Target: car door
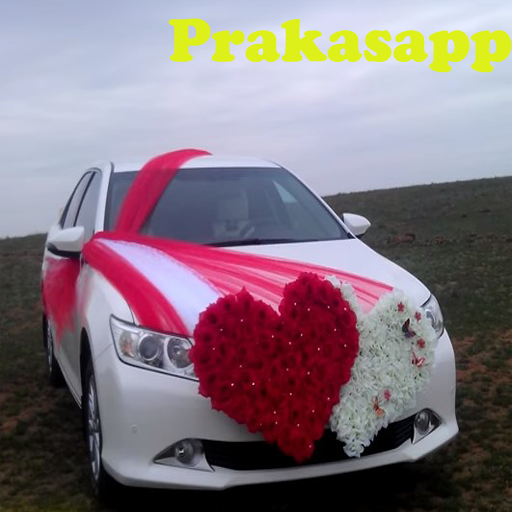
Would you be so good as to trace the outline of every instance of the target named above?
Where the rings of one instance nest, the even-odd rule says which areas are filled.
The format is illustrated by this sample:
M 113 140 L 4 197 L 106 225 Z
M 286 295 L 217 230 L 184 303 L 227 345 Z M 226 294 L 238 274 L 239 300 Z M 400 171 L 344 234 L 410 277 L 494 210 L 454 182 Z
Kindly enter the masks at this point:
M 63 336 L 61 346 L 62 354 L 62 358 L 65 362 L 68 380 L 74 394 L 79 397 L 81 388 L 80 363 L 80 347 L 81 331 L 82 327 L 81 322 L 82 315 L 80 311 L 74 311 L 74 329 L 66 332 Z M 92 170 L 90 179 L 88 182 L 82 198 L 78 207 L 73 226 L 82 226 L 84 229 L 84 243 L 87 243 L 94 234 L 95 224 L 98 206 L 98 202 L 102 176 L 100 170 Z M 84 304 L 84 298 L 80 295 L 89 292 L 89 288 L 83 284 L 86 266 L 82 258 L 80 260 L 80 272 L 77 279 L 76 290 L 77 295 L 75 304 L 78 309 Z
M 57 232 L 74 226 L 80 206 L 92 176 L 92 172 L 89 171 L 82 176 L 72 193 L 67 203 L 59 220 L 50 230 L 49 237 L 53 236 Z M 66 380 L 71 389 L 71 380 L 69 363 L 65 356 L 65 352 L 64 348 L 74 336 L 67 329 L 62 335 L 60 340 L 54 344 L 54 352 Z M 67 258 L 65 256 L 45 248 L 44 259 L 44 268 L 46 268 L 50 260 L 58 260 Z M 54 333 L 56 332 L 54 321 L 51 317 L 48 320 Z

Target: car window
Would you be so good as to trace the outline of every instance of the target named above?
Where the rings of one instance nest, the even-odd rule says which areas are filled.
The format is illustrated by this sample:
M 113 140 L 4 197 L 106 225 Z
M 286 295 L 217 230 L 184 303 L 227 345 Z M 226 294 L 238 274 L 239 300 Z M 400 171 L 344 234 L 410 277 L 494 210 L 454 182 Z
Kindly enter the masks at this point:
M 85 231 L 84 241 L 86 241 L 90 239 L 94 233 L 95 222 L 101 181 L 101 176 L 99 172 L 94 172 L 88 185 L 80 206 L 76 220 L 75 226 L 83 226 Z
M 283 168 L 189 168 L 180 170 L 168 186 L 142 230 L 146 234 L 159 237 L 182 240 L 202 244 L 225 246 L 246 244 L 251 242 L 260 243 L 299 242 L 303 241 L 345 239 L 349 237 L 336 219 L 314 195 L 302 183 Z M 122 201 L 136 173 L 113 174 L 107 206 L 106 229 L 112 229 Z
M 121 205 L 125 197 L 137 174 L 137 170 L 132 172 L 112 173 L 109 184 L 109 189 L 107 199 L 104 225 L 106 231 L 114 229 L 117 218 L 119 214 Z
M 76 219 L 76 215 L 84 194 L 88 184 L 91 177 L 91 172 L 87 172 L 81 179 L 72 194 L 66 206 L 62 216 L 60 224 L 62 228 L 66 228 L 73 227 Z

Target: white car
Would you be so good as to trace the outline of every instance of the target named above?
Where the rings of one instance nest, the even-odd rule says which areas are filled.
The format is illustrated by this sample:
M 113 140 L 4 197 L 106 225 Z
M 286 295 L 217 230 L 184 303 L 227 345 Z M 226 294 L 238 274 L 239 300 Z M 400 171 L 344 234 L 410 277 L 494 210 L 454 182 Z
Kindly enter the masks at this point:
M 98 232 L 112 230 L 122 202 L 141 165 L 118 165 L 107 161 L 94 165 L 81 177 L 58 222 L 50 229 L 44 254 L 43 279 L 51 259 L 79 258 L 80 263 L 72 328 L 66 328 L 57 344 L 55 319 L 43 312 L 44 337 L 51 383 L 57 384 L 63 377 L 82 412 L 93 485 L 98 494 L 106 492 L 112 480 L 137 487 L 222 489 L 234 486 L 299 479 L 350 472 L 390 464 L 418 460 L 452 439 L 458 432 L 455 410 L 455 369 L 453 349 L 435 298 L 418 279 L 369 248 L 359 239 L 371 224 L 359 215 L 344 214 L 341 219 L 295 175 L 275 163 L 254 159 L 206 156 L 188 161 L 168 186 L 143 232 L 165 238 L 228 247 L 232 250 L 310 263 L 357 274 L 386 284 L 407 294 L 430 317 L 439 337 L 429 386 L 417 396 L 416 406 L 380 432 L 360 458 L 349 458 L 337 449 L 327 449 L 338 441 L 327 433 L 321 441 L 325 448 L 309 462 L 297 464 L 290 458 L 283 458 L 276 448 L 220 412 L 213 410 L 209 401 L 198 393 L 198 381 L 169 371 L 154 371 L 140 359 L 130 362 L 121 354 L 114 338 L 123 330 L 133 330 L 143 337 L 145 329 L 138 327 L 138 319 L 120 293 L 101 275 L 84 262 L 80 254 L 84 243 Z M 288 212 L 295 222 L 286 224 L 280 212 Z M 258 223 L 257 214 L 264 209 L 266 220 Z

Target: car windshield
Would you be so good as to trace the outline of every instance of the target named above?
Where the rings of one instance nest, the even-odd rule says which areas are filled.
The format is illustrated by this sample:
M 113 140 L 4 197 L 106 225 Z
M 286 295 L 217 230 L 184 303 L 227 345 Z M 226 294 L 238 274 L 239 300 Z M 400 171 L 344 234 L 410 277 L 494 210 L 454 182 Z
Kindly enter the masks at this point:
M 208 245 L 223 246 L 250 245 L 344 239 L 349 237 L 335 218 L 315 196 L 297 179 L 289 172 L 281 168 L 189 168 L 179 170 L 163 194 L 142 230 L 145 234 L 168 239 L 174 239 Z M 135 172 L 113 173 L 110 185 L 105 222 L 105 230 L 113 229 L 122 202 L 136 175 Z

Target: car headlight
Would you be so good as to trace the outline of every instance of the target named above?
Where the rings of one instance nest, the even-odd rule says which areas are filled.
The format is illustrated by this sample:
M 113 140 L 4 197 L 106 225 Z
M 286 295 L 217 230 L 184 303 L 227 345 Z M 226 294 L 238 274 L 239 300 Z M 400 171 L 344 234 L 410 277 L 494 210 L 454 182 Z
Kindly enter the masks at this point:
M 197 380 L 192 363 L 189 358 L 189 352 L 192 347 L 190 339 L 181 336 L 164 334 L 145 329 L 129 323 L 124 322 L 112 316 L 110 320 L 111 331 L 118 356 L 125 363 L 136 366 L 190 379 Z
M 425 304 L 423 304 L 422 309 L 426 317 L 430 320 L 433 327 L 438 337 L 442 335 L 444 331 L 444 325 L 443 316 L 438 302 L 434 295 L 431 295 Z

